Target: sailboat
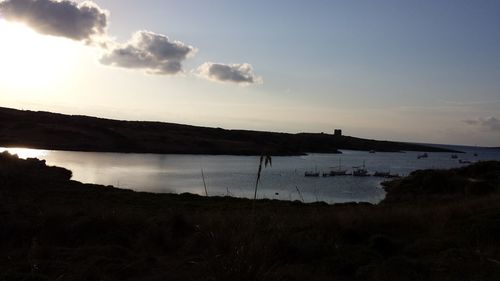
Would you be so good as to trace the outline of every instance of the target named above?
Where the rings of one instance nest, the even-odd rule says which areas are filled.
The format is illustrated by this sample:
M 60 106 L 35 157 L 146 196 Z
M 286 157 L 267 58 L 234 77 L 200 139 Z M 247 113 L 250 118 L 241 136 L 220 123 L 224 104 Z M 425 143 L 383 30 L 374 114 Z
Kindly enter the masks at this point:
M 306 171 L 304 175 L 306 177 L 319 177 L 320 173 L 316 171 Z
M 305 177 L 319 177 L 320 173 L 317 171 L 317 167 L 316 166 L 314 171 L 306 171 L 304 174 Z
M 363 161 L 363 165 L 361 166 L 357 166 L 353 167 L 353 176 L 363 177 L 365 176 L 369 176 L 368 172 L 365 167 L 365 161 Z
M 329 172 L 329 176 L 338 176 L 347 175 L 347 170 L 343 169 L 341 169 L 341 158 L 339 158 L 339 164 L 336 170 L 332 170 Z

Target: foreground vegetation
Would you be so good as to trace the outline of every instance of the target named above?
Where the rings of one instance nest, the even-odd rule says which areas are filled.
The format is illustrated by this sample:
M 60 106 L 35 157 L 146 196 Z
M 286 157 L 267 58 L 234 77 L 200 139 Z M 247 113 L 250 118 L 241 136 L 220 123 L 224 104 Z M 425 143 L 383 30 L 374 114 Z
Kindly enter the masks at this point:
M 294 134 L 213 128 L 158 122 L 122 121 L 83 116 L 66 115 L 47 112 L 24 111 L 0 107 L 0 146 L 9 147 L 28 147 L 44 149 L 79 151 L 155 153 L 174 154 L 262 155 L 262 153 L 270 155 L 300 155 L 306 152 L 335 153 L 340 149 L 390 151 L 414 150 L 431 152 L 450 151 L 446 149 L 414 144 L 372 140 L 343 136 L 336 136 L 329 134 L 318 134 L 308 133 Z
M 71 172 L 62 168 L 49 167 L 37 159 L 22 160 L 4 153 L 0 157 L 0 280 L 385 280 L 498 280 L 500 273 L 500 162 L 481 162 L 468 167 L 446 171 L 418 171 L 408 177 L 386 184 L 387 199 L 378 205 L 362 203 L 332 205 L 258 200 L 254 208 L 251 200 L 228 198 L 209 198 L 186 194 L 177 195 L 142 193 L 70 181 Z

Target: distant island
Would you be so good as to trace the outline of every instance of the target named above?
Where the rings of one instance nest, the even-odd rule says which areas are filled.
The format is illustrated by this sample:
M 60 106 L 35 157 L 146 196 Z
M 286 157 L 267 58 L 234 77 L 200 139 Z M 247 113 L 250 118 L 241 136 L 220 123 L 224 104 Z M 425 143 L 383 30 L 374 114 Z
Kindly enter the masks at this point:
M 300 133 L 296 134 L 243 130 L 232 130 L 159 122 L 137 121 L 123 121 L 76 115 L 67 115 L 49 112 L 20 110 L 0 107 L 0 146 L 9 147 L 24 147 L 57 150 L 105 152 L 182 154 L 259 155 L 263 154 L 276 155 L 302 155 L 308 153 L 339 153 L 339 149 L 388 152 L 411 151 L 440 152 L 457 152 L 449 149 L 416 144 L 365 139 L 342 135 L 339 129 L 336 134 L 316 133 Z

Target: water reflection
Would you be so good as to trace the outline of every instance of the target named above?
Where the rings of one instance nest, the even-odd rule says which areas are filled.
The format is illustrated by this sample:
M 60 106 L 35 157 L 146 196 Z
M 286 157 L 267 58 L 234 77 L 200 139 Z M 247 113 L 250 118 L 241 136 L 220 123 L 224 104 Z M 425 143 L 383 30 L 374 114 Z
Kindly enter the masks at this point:
M 13 155 L 18 155 L 18 157 L 23 159 L 32 158 L 40 158 L 45 156 L 49 153 L 48 152 L 47 150 L 34 149 L 24 148 L 0 148 L 0 153 L 6 151 Z
M 245 156 L 174 155 L 105 153 L 54 151 L 15 148 L 7 150 L 23 158 L 34 157 L 45 159 L 48 165 L 62 166 L 73 171 L 73 179 L 84 182 L 101 184 L 133 189 L 137 191 L 186 193 L 205 194 L 201 172 L 202 167 L 209 195 L 223 196 L 227 195 L 240 197 L 253 198 L 253 192 L 259 160 L 259 157 Z M 376 203 L 383 199 L 385 193 L 379 185 L 383 179 L 372 177 L 354 177 L 350 176 L 309 178 L 304 177 L 304 172 L 308 170 L 328 171 L 332 167 L 337 167 L 340 159 L 344 168 L 351 170 L 352 166 L 358 166 L 364 162 L 370 173 L 377 171 L 388 171 L 405 175 L 416 169 L 433 168 L 447 168 L 461 166 L 456 159 L 451 158 L 452 153 L 429 153 L 428 159 L 417 159 L 418 153 L 414 152 L 398 153 L 371 153 L 356 151 L 343 151 L 343 155 L 331 154 L 314 154 L 297 157 L 273 157 L 273 166 L 263 169 L 258 197 L 285 200 L 324 201 L 329 203 L 359 201 Z M 476 149 L 460 155 L 460 158 L 474 161 L 500 159 L 500 152 L 496 150 Z

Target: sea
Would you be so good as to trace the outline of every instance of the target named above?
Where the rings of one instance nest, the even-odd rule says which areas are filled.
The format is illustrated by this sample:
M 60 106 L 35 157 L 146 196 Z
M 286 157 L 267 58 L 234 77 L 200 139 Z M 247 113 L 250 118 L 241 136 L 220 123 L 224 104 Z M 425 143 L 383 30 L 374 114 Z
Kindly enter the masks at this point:
M 166 193 L 189 193 L 212 196 L 227 196 L 247 198 L 253 198 L 255 190 L 260 157 L 254 156 L 200 155 L 176 155 L 121 153 L 82 152 L 46 150 L 21 148 L 0 148 L 0 152 L 7 151 L 22 158 L 34 157 L 45 160 L 47 165 L 65 167 L 73 172 L 72 179 L 86 183 L 109 185 L 141 192 Z M 310 154 L 302 156 L 273 156 L 271 165 L 262 168 L 261 176 L 257 188 L 257 198 L 310 202 L 342 203 L 347 202 L 361 202 L 378 203 L 385 197 L 385 192 L 381 184 L 386 178 L 370 176 L 363 177 L 343 176 L 323 177 L 323 173 L 338 169 L 347 170 L 348 174 L 356 167 L 365 167 L 370 175 L 376 172 L 383 172 L 405 176 L 416 170 L 425 169 L 444 169 L 464 166 L 477 161 L 500 160 L 500 150 L 491 148 L 460 146 L 444 146 L 464 153 L 435 153 L 427 152 L 427 157 L 420 157 L 424 152 L 378 152 L 372 153 L 363 151 L 341 150 L 342 154 Z M 306 172 L 319 173 L 319 177 L 305 177 Z

